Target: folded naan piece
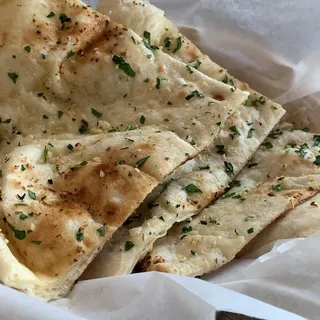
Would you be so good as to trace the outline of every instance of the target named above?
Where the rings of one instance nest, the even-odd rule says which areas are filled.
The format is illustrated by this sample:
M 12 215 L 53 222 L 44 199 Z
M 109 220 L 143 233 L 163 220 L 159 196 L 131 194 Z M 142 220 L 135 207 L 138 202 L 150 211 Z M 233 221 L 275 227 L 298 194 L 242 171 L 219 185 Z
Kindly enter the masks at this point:
M 175 222 L 182 221 L 198 213 L 214 199 L 221 195 L 232 179 L 233 175 L 237 175 L 285 112 L 278 104 L 255 92 L 245 84 L 227 74 L 225 70 L 218 66 L 181 35 L 176 28 L 164 16 L 163 11 L 151 5 L 146 0 L 139 3 L 131 1 L 108 0 L 102 1 L 99 10 L 111 15 L 111 17 L 136 31 L 140 36 L 144 37 L 146 32 L 151 34 L 152 42 L 174 58 L 187 64 L 191 61 L 187 53 L 191 50 L 195 52 L 196 68 L 186 65 L 186 69 L 191 73 L 198 68 L 210 77 L 225 81 L 229 79 L 231 84 L 250 91 L 252 97 L 246 101 L 246 105 L 240 107 L 227 121 L 225 126 L 209 148 L 201 153 L 195 160 L 190 161 L 175 171 L 173 175 L 169 177 L 168 182 L 174 180 L 158 198 L 155 192 L 153 198 L 148 197 L 150 210 L 145 214 L 145 207 L 140 208 L 137 215 L 132 217 L 130 221 L 120 228 L 111 241 L 99 254 L 85 272 L 82 277 L 86 279 L 117 275 L 127 274 L 131 272 L 136 264 L 151 248 L 156 239 L 165 235 Z M 171 46 L 166 45 L 164 38 L 170 35 L 170 40 L 165 40 L 170 42 L 179 37 L 184 39 L 179 50 L 172 50 Z M 134 247 L 129 251 L 124 250 L 126 242 L 134 243 Z M 233 173 L 227 171 L 225 163 L 232 163 Z M 194 190 L 189 191 L 184 188 L 188 186 L 195 186 Z
M 222 194 L 227 186 L 245 165 L 282 115 L 282 111 L 271 113 L 263 107 L 257 109 L 251 107 L 248 113 L 247 108 L 239 110 L 227 121 L 227 125 L 221 131 L 218 137 L 211 146 L 196 157 L 177 169 L 167 180 L 168 185 L 160 195 L 151 200 L 147 198 L 146 206 L 140 207 L 137 213 L 119 229 L 108 245 L 106 245 L 100 253 L 90 265 L 83 275 L 83 279 L 97 278 L 131 273 L 138 260 L 142 259 L 147 252 L 151 250 L 154 242 L 159 238 L 164 236 L 174 223 L 185 220 L 199 212 Z M 125 250 L 126 243 L 133 243 L 134 247 L 129 250 Z
M 186 152 L 193 157 L 197 152 L 195 148 L 172 132 L 160 132 L 145 126 L 144 129 L 82 137 L 77 136 L 67 140 L 47 139 L 34 144 L 17 147 L 6 157 L 6 162 L 2 170 L 3 180 L 2 203 L 2 218 L 1 222 L 2 236 L 0 240 L 0 281 L 6 285 L 45 299 L 53 299 L 65 295 L 79 276 L 105 243 L 156 186 L 179 165 L 187 160 Z
M 242 256 L 252 252 L 268 244 L 280 239 L 303 238 L 311 235 L 320 229 L 320 194 L 318 194 L 280 217 L 248 243 L 237 256 Z
M 173 131 L 200 151 L 214 139 L 220 130 L 219 122 L 222 126 L 231 113 L 247 100 L 247 94 L 231 86 L 212 79 L 197 71 L 190 74 L 185 65 L 159 50 L 132 31 L 90 8 L 79 0 L 53 0 L 48 1 L 34 0 L 27 1 L 15 0 L 11 1 L 1 1 L 0 6 L 3 18 L 0 23 L 0 62 L 3 67 L 0 100 L 0 139 L 5 142 L 10 141 L 17 135 L 42 137 L 65 132 L 85 134 L 89 132 L 94 133 L 111 130 L 123 131 L 142 126 L 154 126 L 161 130 Z
M 273 131 L 255 154 L 248 165 L 233 182 L 234 187 L 220 199 L 192 219 L 177 224 L 170 230 L 166 236 L 156 241 L 152 250 L 141 263 L 140 268 L 145 271 L 154 270 L 192 276 L 200 275 L 217 269 L 234 258 L 237 253 L 256 235 L 282 214 L 319 192 L 320 188 L 320 169 L 319 146 L 315 142 L 313 134 L 298 130 L 287 129 L 283 130 L 284 125 Z

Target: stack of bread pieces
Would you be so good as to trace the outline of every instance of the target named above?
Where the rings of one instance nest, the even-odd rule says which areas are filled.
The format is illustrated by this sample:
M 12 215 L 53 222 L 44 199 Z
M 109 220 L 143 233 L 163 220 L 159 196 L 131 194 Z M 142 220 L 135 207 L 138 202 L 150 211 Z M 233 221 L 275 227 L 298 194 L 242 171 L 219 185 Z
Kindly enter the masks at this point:
M 281 238 L 307 236 L 316 230 L 319 224 L 320 158 L 320 135 L 303 130 L 295 130 L 291 124 L 279 122 L 285 112 L 281 106 L 235 78 L 205 55 L 166 18 L 163 11 L 144 0 L 104 0 L 96 10 L 79 0 L 13 0 L 0 2 L 2 17 L 0 24 L 0 53 L 2 85 L 0 91 L 0 155 L 1 191 L 0 214 L 0 283 L 46 300 L 50 300 L 65 296 L 77 280 L 129 274 L 134 271 L 158 271 L 190 276 L 198 276 L 218 269 L 239 255 Z

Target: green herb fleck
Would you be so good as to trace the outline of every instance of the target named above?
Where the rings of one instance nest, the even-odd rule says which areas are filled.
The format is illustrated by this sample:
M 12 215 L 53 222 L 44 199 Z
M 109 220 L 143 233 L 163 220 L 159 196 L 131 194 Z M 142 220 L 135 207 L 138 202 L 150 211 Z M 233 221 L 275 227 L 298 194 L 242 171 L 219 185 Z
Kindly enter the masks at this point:
M 159 89 L 160 89 L 161 81 L 164 80 L 165 80 L 165 79 L 161 77 L 157 77 L 156 80 L 156 88 Z
M 36 194 L 30 190 L 27 191 L 28 193 L 29 198 L 33 199 L 31 200 L 36 200 Z
M 194 73 L 194 72 L 190 66 L 188 65 L 186 65 L 186 68 L 188 72 L 189 70 L 190 74 Z
M 25 46 L 24 49 L 26 52 L 30 53 L 31 51 L 31 47 L 29 46 Z
M 68 144 L 67 147 L 70 151 L 73 151 L 74 147 L 70 144 Z
M 195 255 L 197 253 L 193 250 L 190 251 L 192 255 Z
M 75 56 L 75 52 L 72 50 L 70 50 L 67 54 L 66 58 L 68 59 L 72 57 L 74 54 Z
M 320 155 L 317 155 L 315 161 L 313 163 L 318 166 L 320 166 Z
M 165 47 L 168 48 L 171 46 L 171 41 L 169 37 L 167 37 L 164 39 Z
M 267 142 L 262 143 L 262 147 L 263 146 L 268 149 L 269 149 L 273 148 L 273 144 L 271 142 L 267 141 Z
M 250 128 L 247 135 L 247 138 L 252 138 L 253 136 L 253 131 L 255 131 L 255 129 L 251 128 Z
M 147 78 L 142 82 L 149 83 L 150 79 L 148 78 Z
M 125 73 L 126 74 L 131 77 L 135 77 L 136 73 L 135 72 L 131 67 L 121 56 L 115 55 L 114 55 L 112 59 L 113 62 L 117 65 L 118 65 L 119 69 L 123 70 Z
M 207 166 L 199 167 L 199 170 L 209 170 L 210 168 L 210 167 L 208 164 Z
M 51 11 L 47 16 L 47 18 L 50 18 L 55 16 L 55 13 Z
M 234 170 L 233 166 L 230 162 L 224 161 L 225 171 L 228 175 L 230 178 L 233 174 L 234 176 Z
M 71 18 L 70 18 L 64 13 L 60 13 L 59 15 L 59 19 L 62 24 L 67 23 L 65 22 L 70 22 L 72 21 Z
M 61 119 L 64 113 L 63 111 L 59 110 L 57 113 L 58 118 Z
M 217 154 L 224 155 L 225 153 L 225 149 L 224 151 L 225 147 L 224 145 L 217 145 L 215 146 L 218 150 L 217 149 Z
M 83 230 L 84 230 L 81 226 L 76 234 L 76 240 L 79 242 L 84 240 L 84 235 Z
M 44 162 L 46 163 L 48 160 L 48 150 L 47 146 L 45 146 L 43 156 L 44 154 Z
M 184 99 L 188 100 L 192 99 L 194 97 L 204 98 L 204 95 L 197 90 L 193 91 L 192 90 L 191 94 L 190 94 Z
M 50 118 L 46 115 L 43 115 L 43 119 L 48 119 Z
M 241 186 L 241 181 L 239 180 L 233 180 L 229 185 L 230 188 L 237 187 Z
M 197 69 L 201 66 L 202 62 L 201 63 L 198 59 L 194 67 L 193 68 Z
M 173 53 L 177 52 L 181 47 L 182 43 L 182 37 L 178 37 L 176 41 L 176 47 L 173 51 Z
M 253 228 L 249 228 L 247 231 L 248 234 L 250 234 L 254 232 L 254 229 Z
M 182 231 L 183 233 L 187 233 L 192 231 L 192 226 L 183 226 Z
M 232 135 L 235 136 L 240 136 L 240 133 L 235 125 L 233 127 L 232 125 L 229 129 L 233 132 Z
M 15 237 L 19 240 L 23 240 L 26 236 L 26 231 L 24 230 L 19 230 L 15 229 L 13 230 L 14 232 Z
M 101 228 L 97 229 L 97 231 L 100 237 L 105 236 L 105 228 L 103 225 Z
M 216 124 L 217 126 L 221 126 L 221 122 L 217 122 Z
M 92 115 L 93 115 L 98 118 L 100 118 L 102 115 L 102 113 L 98 112 L 96 109 L 92 108 L 91 109 Z
M 41 243 L 42 242 L 38 240 L 34 240 L 30 242 L 33 243 L 37 245 L 40 245 Z
M 21 171 L 25 171 L 26 169 L 24 165 L 22 163 L 21 167 Z
M 145 122 L 145 117 L 142 115 L 140 118 L 140 124 L 144 124 Z
M 131 241 L 126 241 L 125 246 L 125 251 L 129 251 L 133 246 L 134 248 L 134 243 Z
M 280 192 L 282 189 L 280 184 L 276 185 L 272 185 L 272 190 L 278 192 Z
M 8 76 L 11 80 L 12 80 L 15 85 L 16 83 L 16 82 L 19 77 L 17 73 L 10 73 L 9 71 Z
M 146 162 L 150 157 L 151 156 L 147 156 L 147 157 L 141 159 L 136 162 L 136 168 L 139 168 L 145 164 Z
M 143 41 L 146 47 L 151 50 L 156 50 L 160 49 L 156 46 L 151 44 L 151 34 L 149 32 L 145 31 L 144 32 L 144 37 L 146 40 L 147 41 L 143 40 Z
M 198 187 L 191 183 L 192 184 L 190 184 L 183 188 L 187 193 L 202 193 L 202 192 Z

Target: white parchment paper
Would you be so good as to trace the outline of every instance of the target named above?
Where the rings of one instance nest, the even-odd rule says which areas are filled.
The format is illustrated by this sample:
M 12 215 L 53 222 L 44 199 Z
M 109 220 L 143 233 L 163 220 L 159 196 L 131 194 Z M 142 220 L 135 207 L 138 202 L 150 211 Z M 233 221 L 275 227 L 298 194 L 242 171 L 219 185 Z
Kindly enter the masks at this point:
M 68 297 L 52 303 L 45 303 L 0 285 L 0 319 L 45 319 L 49 320 L 62 319 L 72 320 L 91 319 L 214 319 L 216 310 L 227 310 L 265 319 L 301 319 L 300 317 L 237 293 L 224 289 L 226 288 L 245 294 L 310 319 L 320 319 L 320 231 L 306 239 L 283 240 L 247 259 L 235 260 L 214 274 L 203 277 L 204 281 L 197 279 L 154 273 L 149 273 L 79 282 Z M 185 34 L 216 62 L 229 69 L 230 73 L 249 83 L 252 87 L 286 105 L 288 112 L 287 119 L 294 122 L 299 128 L 309 126 L 311 130 L 320 132 L 320 94 L 316 94 L 320 89 L 320 0 L 314 0 L 183 0 L 155 0 L 154 4 L 166 11 L 168 17 L 181 27 L 181 31 Z M 92 5 L 96 4 L 99 0 L 91 0 Z

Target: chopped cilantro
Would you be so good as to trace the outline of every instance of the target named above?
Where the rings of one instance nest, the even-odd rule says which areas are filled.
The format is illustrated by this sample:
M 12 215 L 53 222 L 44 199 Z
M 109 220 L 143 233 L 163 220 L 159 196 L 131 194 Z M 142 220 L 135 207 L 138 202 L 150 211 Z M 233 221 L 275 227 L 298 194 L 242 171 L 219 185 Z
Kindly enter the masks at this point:
M 101 113 L 95 109 L 93 108 L 91 108 L 92 115 L 93 115 L 98 118 L 100 118 L 102 115 L 102 113 Z
M 25 46 L 24 49 L 26 52 L 30 53 L 31 51 L 31 47 L 29 46 Z
M 70 50 L 67 54 L 66 58 L 68 59 L 72 57 L 75 53 L 73 50 Z
M 254 229 L 253 228 L 249 228 L 247 231 L 248 234 L 250 234 L 254 232 Z
M 271 142 L 267 141 L 267 142 L 262 143 L 262 147 L 263 145 L 266 149 L 270 149 L 273 148 L 273 144 Z
M 134 243 L 131 241 L 126 241 L 125 244 L 125 251 L 129 251 L 133 246 L 134 248 Z
M 192 226 L 183 226 L 182 231 L 183 233 L 187 233 L 192 231 Z
M 21 230 L 13 229 L 14 234 L 17 239 L 19 240 L 23 240 L 26 236 L 26 232 L 25 230 Z
M 194 97 L 204 98 L 204 95 L 198 91 L 196 90 L 194 91 L 192 91 L 191 94 L 190 94 L 184 99 L 188 100 L 192 99 Z
M 78 232 L 76 234 L 76 239 L 79 243 L 80 242 L 84 240 L 84 235 L 83 230 L 84 230 L 81 226 L 78 230 Z
M 59 110 L 57 113 L 58 118 L 61 119 L 64 113 L 63 111 Z
M 221 122 L 217 122 L 216 124 L 217 126 L 221 126 Z
M 149 32 L 145 31 L 144 32 L 144 37 L 146 40 L 147 41 L 143 40 L 143 41 L 146 47 L 151 50 L 158 50 L 159 48 L 157 46 L 153 45 L 151 45 L 151 34 Z
M 229 185 L 230 188 L 237 187 L 241 186 L 241 181 L 239 180 L 233 180 Z
M 229 129 L 232 131 L 232 135 L 235 136 L 240 136 L 240 133 L 235 125 L 233 127 L 232 125 Z
M 140 123 L 143 124 L 145 123 L 145 117 L 142 115 L 140 118 Z
M 131 77 L 135 77 L 136 73 L 135 72 L 131 67 L 121 56 L 115 55 L 114 55 L 112 59 L 113 62 L 117 65 L 118 65 L 119 69 L 123 70 L 125 73 L 126 74 Z
M 21 171 L 25 171 L 26 169 L 24 165 L 22 163 L 21 167 Z
M 171 46 L 171 41 L 169 37 L 167 37 L 164 39 L 165 47 L 168 48 Z
M 82 124 L 79 129 L 79 133 L 82 134 L 83 134 L 89 131 L 89 127 L 88 127 L 89 125 L 87 121 L 83 119 L 81 120 Z
M 44 162 L 46 163 L 48 160 L 48 150 L 47 146 L 45 146 L 43 156 L 44 154 Z
M 197 253 L 193 250 L 190 251 L 192 255 L 195 255 Z
M 300 154 L 303 159 L 307 154 L 308 145 L 305 143 L 301 145 L 300 146 L 299 150 L 296 150 L 295 153 Z
M 62 24 L 67 23 L 65 22 L 70 22 L 72 21 L 71 18 L 70 18 L 64 13 L 60 13 L 59 15 L 59 19 Z
M 187 193 L 202 193 L 202 192 L 198 187 L 191 183 L 192 184 L 190 184 L 183 188 Z
M 186 65 L 186 68 L 188 72 L 189 70 L 190 74 L 194 73 L 194 72 L 190 66 L 188 65 Z
M 160 89 L 161 81 L 166 79 L 162 78 L 164 77 L 157 77 L 156 80 L 156 88 L 159 89 Z
M 136 162 L 136 168 L 139 168 L 145 164 L 146 162 L 150 157 L 151 156 L 147 156 L 147 157 L 141 159 Z
M 182 43 L 182 37 L 178 37 L 176 40 L 176 47 L 173 51 L 173 53 L 177 52 L 181 47 Z
M 16 82 L 19 77 L 17 73 L 10 73 L 9 71 L 8 76 L 11 80 L 12 80 L 15 85 L 16 83 Z
M 199 170 L 209 170 L 210 168 L 210 167 L 208 164 L 207 166 L 199 167 Z
M 194 67 L 193 65 L 193 68 L 197 69 L 201 66 L 202 62 L 201 63 L 198 59 L 196 63 Z
M 278 192 L 280 192 L 282 189 L 280 184 L 276 185 L 272 185 L 272 190 Z
M 28 194 L 29 198 L 33 199 L 31 200 L 36 200 L 36 194 L 30 190 L 28 190 Z
M 252 138 L 253 136 L 253 131 L 255 131 L 255 129 L 251 128 L 250 128 L 247 135 L 247 138 Z
M 224 148 L 225 150 L 225 146 L 223 145 L 218 145 L 214 146 L 218 149 L 217 152 L 218 154 L 222 155 L 226 154 Z
M 315 161 L 313 163 L 318 166 L 320 166 L 320 155 L 317 155 Z
M 47 16 L 47 18 L 50 18 L 55 16 L 55 13 L 51 11 Z
M 234 170 L 233 166 L 230 162 L 224 161 L 225 171 L 228 175 L 230 178 L 233 174 L 234 176 Z
M 105 236 L 105 228 L 103 225 L 101 228 L 97 229 L 97 231 L 100 237 Z

